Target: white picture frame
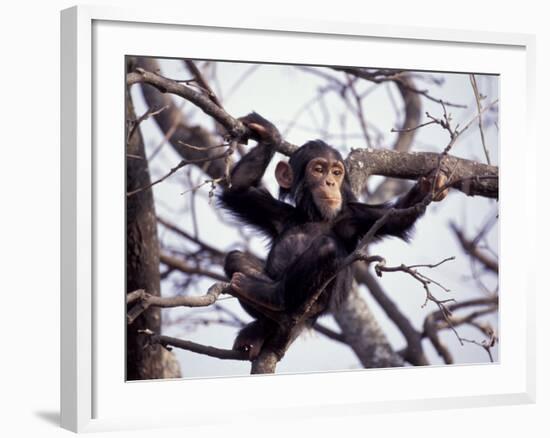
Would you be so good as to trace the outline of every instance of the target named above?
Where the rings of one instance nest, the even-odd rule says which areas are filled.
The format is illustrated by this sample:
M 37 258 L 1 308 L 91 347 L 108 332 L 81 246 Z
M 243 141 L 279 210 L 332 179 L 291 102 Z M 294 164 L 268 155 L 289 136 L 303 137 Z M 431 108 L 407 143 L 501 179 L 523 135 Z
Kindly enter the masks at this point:
M 319 22 L 266 17 L 226 20 L 214 12 L 207 17 L 194 15 L 192 10 L 143 10 L 81 6 L 63 10 L 61 40 L 62 107 L 61 216 L 62 221 L 61 426 L 74 431 L 96 431 L 129 428 L 180 426 L 213 422 L 208 416 L 209 396 L 216 391 L 224 410 L 217 412 L 216 421 L 223 424 L 235 418 L 268 419 L 273 411 L 292 418 L 377 412 L 524 403 L 535 401 L 534 346 L 534 277 L 527 262 L 513 255 L 534 248 L 533 236 L 518 237 L 520 228 L 534 224 L 533 208 L 507 209 L 513 199 L 535 206 L 535 146 L 530 121 L 534 119 L 534 36 L 526 35 L 378 25 L 359 23 Z M 284 61 L 321 63 L 337 52 L 314 50 L 319 41 L 349 46 L 367 44 L 401 48 L 399 66 L 427 70 L 487 71 L 502 74 L 501 133 L 501 211 L 501 333 L 507 340 L 501 347 L 501 363 L 489 367 L 475 366 L 414 369 L 414 380 L 408 370 L 371 370 L 363 372 L 150 382 L 123 382 L 124 311 L 101 293 L 110 285 L 118 291 L 123 272 L 123 260 L 115 259 L 124 240 L 123 206 L 115 187 L 123 187 L 124 169 L 120 157 L 105 155 L 105 144 L 120 144 L 124 98 L 119 76 L 124 70 L 123 53 L 157 56 L 216 57 L 216 38 L 230 36 L 236 40 L 243 37 L 274 38 L 285 52 Z M 260 43 L 247 45 L 247 59 L 265 61 L 282 60 L 278 48 L 266 52 Z M 197 40 L 191 51 L 177 44 L 178 31 Z M 145 410 L 131 403 L 141 395 L 160 402 L 147 405 Z M 225 59 L 239 59 L 238 45 L 227 44 Z M 379 46 L 375 57 L 387 68 L 391 60 Z M 112 95 L 112 105 L 106 107 L 101 93 Z M 521 139 L 522 150 L 507 147 Z M 301 52 L 297 41 L 310 49 Z M 357 387 L 368 387 L 370 391 L 356 391 Z M 285 395 L 290 392 L 294 395 L 290 402 Z M 345 61 L 345 50 L 337 53 Z M 454 51 L 461 57 L 445 54 Z M 392 385 L 386 382 L 390 373 Z

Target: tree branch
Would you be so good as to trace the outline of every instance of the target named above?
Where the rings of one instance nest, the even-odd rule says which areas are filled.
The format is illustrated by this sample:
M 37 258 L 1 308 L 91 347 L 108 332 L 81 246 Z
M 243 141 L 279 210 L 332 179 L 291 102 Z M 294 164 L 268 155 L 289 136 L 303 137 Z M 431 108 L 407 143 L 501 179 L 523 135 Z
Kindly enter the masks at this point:
M 446 104 L 444 105 L 462 108 L 466 108 L 466 105 L 456 104 L 449 102 L 444 102 L 440 99 L 432 97 L 427 90 L 422 90 L 417 88 L 412 84 L 401 80 L 405 73 L 399 70 L 377 70 L 373 71 L 365 68 L 349 67 L 333 67 L 334 70 L 341 71 L 377 84 L 390 81 L 397 83 L 401 83 L 402 86 L 406 88 L 411 92 L 419 94 L 432 101 Z
M 350 290 L 347 298 L 334 313 L 335 318 L 342 331 L 345 341 L 350 346 L 364 368 L 376 368 L 399 367 L 404 365 L 402 357 L 394 351 L 386 335 L 366 301 L 360 296 L 358 288 L 355 284 Z
M 368 270 L 368 266 L 362 263 L 356 263 L 354 267 L 354 272 L 356 280 L 361 283 L 365 284 L 376 301 L 379 304 L 390 319 L 397 327 L 403 335 L 407 343 L 407 346 L 403 355 L 404 359 L 414 365 L 429 365 L 429 362 L 423 350 L 422 343 L 422 334 L 416 330 L 411 322 L 399 308 L 395 302 L 387 295 L 378 281 Z
M 156 73 L 150 72 L 138 67 L 135 72 L 127 73 L 127 82 L 128 86 L 138 83 L 146 83 L 153 86 L 163 93 L 169 93 L 177 95 L 193 103 L 224 126 L 232 137 L 237 138 L 243 137 L 247 132 L 247 128 L 239 121 L 231 116 L 210 99 L 210 98 L 186 85 L 164 77 Z
M 441 159 L 441 170 L 453 175 L 453 188 L 457 189 L 470 196 L 482 196 L 490 198 L 498 198 L 498 167 L 486 165 L 469 160 L 463 159 L 448 155 L 441 158 L 441 154 L 425 152 L 401 152 L 389 150 L 367 148 L 352 150 L 346 160 L 350 175 L 353 190 L 359 189 L 365 185 L 369 175 L 377 175 L 415 180 L 437 168 Z
M 339 342 L 346 343 L 345 337 L 344 337 L 342 333 L 339 333 L 317 322 L 313 325 L 314 329 L 328 338 Z
M 474 74 L 470 74 L 470 79 L 476 100 L 476 102 L 478 113 L 478 124 L 482 145 L 486 158 L 487 164 L 491 164 L 489 153 L 486 144 L 485 137 L 483 129 L 482 110 L 481 102 L 482 96 L 479 92 L 476 79 Z
M 216 347 L 208 346 L 190 341 L 171 337 L 162 335 L 157 335 L 149 331 L 141 331 L 144 335 L 148 336 L 150 345 L 159 344 L 167 348 L 174 347 L 220 359 L 229 360 L 249 360 L 248 353 L 243 351 L 230 349 L 221 349 Z
M 450 226 L 457 238 L 465 252 L 481 263 L 485 268 L 497 274 L 498 274 L 499 270 L 498 261 L 490 258 L 485 254 L 480 251 L 477 247 L 475 241 L 468 240 L 463 233 L 458 227 L 455 223 L 451 223 Z
M 142 84 L 141 92 L 145 101 L 150 108 L 157 108 L 169 105 L 166 110 L 154 116 L 155 121 L 164 134 L 164 139 L 150 157 L 152 159 L 160 149 L 164 141 L 169 142 L 174 150 L 184 159 L 195 159 L 214 155 L 215 151 L 208 148 L 221 142 L 219 137 L 211 133 L 203 127 L 191 124 L 184 113 L 184 107 L 185 99 L 176 106 L 171 94 L 164 94 L 160 92 L 153 86 Z M 223 159 L 208 161 L 199 166 L 203 171 L 213 179 L 221 178 L 224 172 L 225 164 Z M 137 66 L 149 71 L 160 71 L 160 65 L 155 59 L 144 57 L 138 57 L 135 62 Z M 193 144 L 197 149 L 182 147 L 181 143 Z
M 219 282 L 214 284 L 210 287 L 205 295 L 201 296 L 186 296 L 162 297 L 151 294 L 142 289 L 131 292 L 127 295 L 127 305 L 132 304 L 138 301 L 128 312 L 127 317 L 127 322 L 130 326 L 137 317 L 151 306 L 164 308 L 177 307 L 205 307 L 214 303 L 220 294 L 225 292 L 228 287 L 228 283 Z
M 160 261 L 171 268 L 175 269 L 188 274 L 195 274 L 205 276 L 213 279 L 219 281 L 224 282 L 228 280 L 224 275 L 205 269 L 188 265 L 186 262 L 178 258 L 165 253 L 160 252 Z
M 164 226 L 169 230 L 194 243 L 198 245 L 203 249 L 207 251 L 216 257 L 222 260 L 224 259 L 225 255 L 223 252 L 216 248 L 215 248 L 201 240 L 194 237 L 184 230 L 178 227 L 174 224 L 161 217 L 157 216 L 157 222 Z
M 412 153 L 368 148 L 353 150 L 346 160 L 349 169 L 352 182 L 352 189 L 358 193 L 357 187 L 363 187 L 369 175 L 377 175 L 415 180 L 431 171 L 438 166 L 440 157 L 437 153 L 418 152 Z M 164 93 L 171 93 L 189 100 L 215 119 L 227 130 L 231 138 L 239 140 L 250 135 L 249 130 L 237 119 L 233 117 L 217 105 L 208 97 L 185 85 L 138 67 L 136 72 L 127 73 L 127 81 L 129 85 L 137 83 L 148 83 Z M 443 160 L 443 170 L 453 169 L 453 174 L 458 181 L 453 187 L 469 195 L 476 195 L 494 198 L 498 198 L 498 167 L 485 165 L 480 163 L 447 155 Z M 286 155 L 290 155 L 296 150 L 297 146 L 283 140 L 274 146 L 277 151 Z M 494 179 L 480 179 L 488 176 Z
M 441 309 L 430 314 L 425 318 L 424 325 L 424 331 L 422 335 L 429 338 L 437 352 L 443 359 L 446 364 L 453 364 L 453 358 L 446 346 L 439 340 L 438 331 L 445 328 L 451 329 L 456 332 L 454 329 L 455 326 L 465 323 L 471 323 L 472 319 L 486 313 L 485 311 L 478 312 L 474 312 L 468 316 L 460 319 L 455 318 L 451 319 Z M 448 310 L 452 312 L 463 308 L 477 306 L 488 306 L 489 311 L 495 311 L 498 307 L 498 295 L 487 298 L 480 298 L 452 304 L 448 306 Z M 465 341 L 472 342 L 461 337 L 457 333 L 457 338 L 461 344 Z M 443 320 L 443 325 L 437 323 Z M 488 352 L 491 359 L 492 359 L 490 352 Z

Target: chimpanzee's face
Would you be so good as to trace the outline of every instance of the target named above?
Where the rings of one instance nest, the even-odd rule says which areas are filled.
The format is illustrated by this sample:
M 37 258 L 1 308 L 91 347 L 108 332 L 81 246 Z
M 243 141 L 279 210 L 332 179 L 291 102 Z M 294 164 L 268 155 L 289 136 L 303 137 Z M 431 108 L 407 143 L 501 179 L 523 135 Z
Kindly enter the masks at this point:
M 320 156 L 310 160 L 306 166 L 305 175 L 307 185 L 311 192 L 315 204 L 322 216 L 326 219 L 332 219 L 338 214 L 342 207 L 342 185 L 344 181 L 345 173 L 345 168 L 343 163 L 339 160 L 331 156 L 324 157 Z

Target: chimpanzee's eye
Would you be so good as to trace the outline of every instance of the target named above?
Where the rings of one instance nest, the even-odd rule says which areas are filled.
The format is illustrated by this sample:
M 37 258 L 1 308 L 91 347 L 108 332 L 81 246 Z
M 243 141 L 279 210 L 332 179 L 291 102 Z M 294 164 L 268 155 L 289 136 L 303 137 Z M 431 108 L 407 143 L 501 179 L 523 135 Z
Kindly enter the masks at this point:
M 315 166 L 314 168 L 314 172 L 322 174 L 323 173 L 323 169 L 322 166 Z

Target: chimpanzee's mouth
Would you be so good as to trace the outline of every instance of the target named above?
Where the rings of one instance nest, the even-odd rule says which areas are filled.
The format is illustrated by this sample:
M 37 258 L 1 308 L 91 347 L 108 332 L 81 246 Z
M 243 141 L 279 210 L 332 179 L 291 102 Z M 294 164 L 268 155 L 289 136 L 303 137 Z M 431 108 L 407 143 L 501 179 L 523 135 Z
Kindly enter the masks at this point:
M 331 207 L 331 208 L 335 206 L 340 205 L 341 200 L 339 198 L 333 197 L 323 197 L 325 198 L 321 198 L 320 201 Z

